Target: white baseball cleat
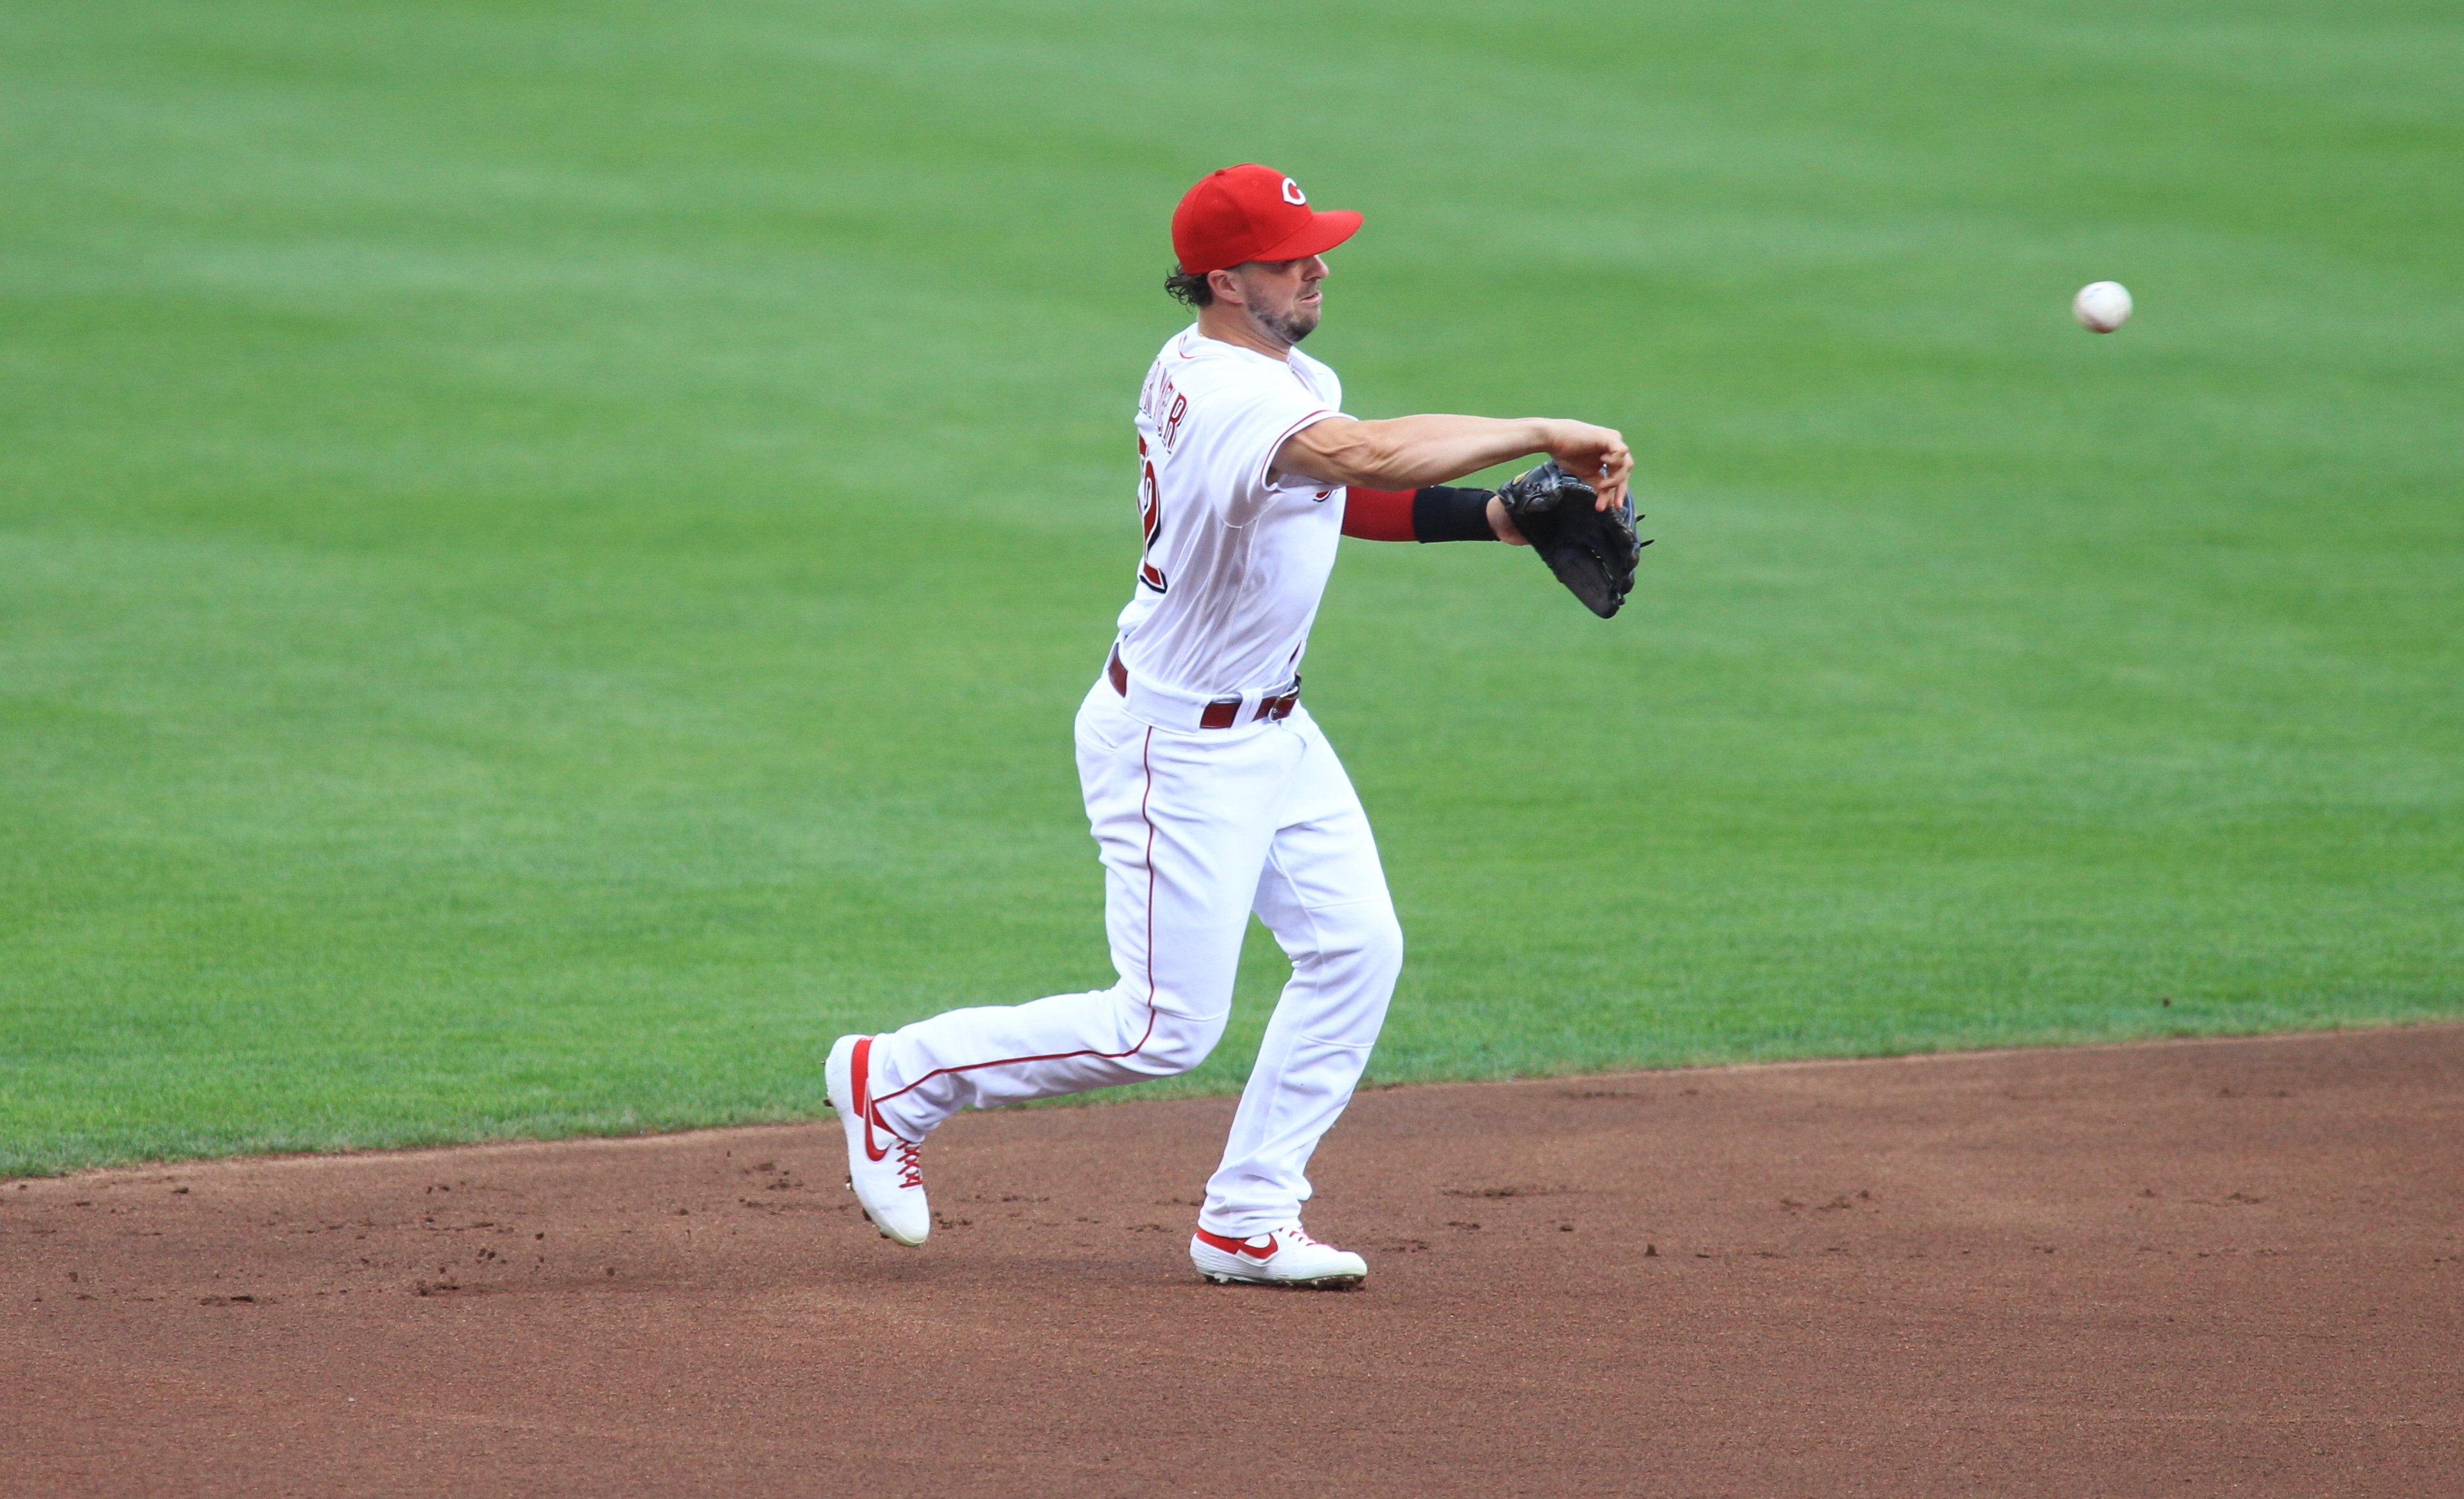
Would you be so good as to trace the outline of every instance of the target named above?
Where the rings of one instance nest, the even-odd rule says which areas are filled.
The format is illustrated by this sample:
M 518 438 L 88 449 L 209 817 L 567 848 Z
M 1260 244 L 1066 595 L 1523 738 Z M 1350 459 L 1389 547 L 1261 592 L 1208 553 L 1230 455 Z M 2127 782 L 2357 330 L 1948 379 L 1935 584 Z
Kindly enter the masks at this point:
M 923 1244 L 930 1233 L 931 1214 L 922 1182 L 919 1144 L 897 1136 L 880 1122 L 870 1098 L 870 1036 L 843 1035 L 832 1047 L 825 1065 L 826 1099 L 839 1114 L 847 1138 L 849 1184 L 869 1218 L 884 1236 L 910 1248 Z
M 1193 1263 L 1201 1275 L 1221 1285 L 1237 1282 L 1306 1289 L 1351 1289 L 1362 1283 L 1369 1270 L 1362 1256 L 1313 1241 L 1297 1222 L 1243 1240 L 1198 1229 L 1190 1245 Z

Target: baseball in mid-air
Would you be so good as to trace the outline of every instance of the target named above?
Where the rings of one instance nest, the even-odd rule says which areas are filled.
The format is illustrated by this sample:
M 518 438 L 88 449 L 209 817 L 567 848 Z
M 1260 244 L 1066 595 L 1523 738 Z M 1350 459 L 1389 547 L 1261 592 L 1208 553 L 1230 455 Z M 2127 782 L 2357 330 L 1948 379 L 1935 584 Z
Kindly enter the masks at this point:
M 2080 325 L 2092 332 L 2102 334 L 2114 332 L 2125 323 L 2132 314 L 2133 302 L 2128 290 L 2115 281 L 2097 281 L 2082 287 L 2074 298 L 2073 314 Z

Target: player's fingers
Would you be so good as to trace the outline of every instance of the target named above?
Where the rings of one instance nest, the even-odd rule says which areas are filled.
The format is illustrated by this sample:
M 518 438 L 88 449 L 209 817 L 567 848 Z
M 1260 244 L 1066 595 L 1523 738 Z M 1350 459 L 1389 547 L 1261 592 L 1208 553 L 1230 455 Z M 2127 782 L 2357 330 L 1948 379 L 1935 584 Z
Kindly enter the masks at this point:
M 1621 502 L 1628 489 L 1633 466 L 1631 452 L 1620 445 L 1603 455 L 1600 465 L 1600 481 L 1597 486 L 1596 509 L 1604 511 Z

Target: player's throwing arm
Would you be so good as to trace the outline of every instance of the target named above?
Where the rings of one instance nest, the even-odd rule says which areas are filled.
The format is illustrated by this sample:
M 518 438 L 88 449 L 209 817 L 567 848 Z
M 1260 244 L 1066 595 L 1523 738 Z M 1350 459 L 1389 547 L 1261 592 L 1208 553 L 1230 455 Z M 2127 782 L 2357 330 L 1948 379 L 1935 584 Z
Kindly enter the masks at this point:
M 1434 414 L 1367 422 L 1337 418 L 1308 427 L 1283 445 L 1278 466 L 1324 482 L 1350 487 L 1348 508 L 1366 512 L 1407 496 L 1419 509 L 1428 489 L 1472 471 L 1540 451 L 1551 461 L 1511 481 L 1499 491 L 1456 490 L 1446 496 L 1459 506 L 1477 505 L 1488 530 L 1503 541 L 1532 545 L 1558 578 L 1600 618 L 1614 617 L 1633 585 L 1640 548 L 1630 492 L 1632 456 L 1618 431 L 1579 422 L 1552 419 L 1507 420 Z M 1375 515 L 1363 513 L 1347 520 L 1348 534 L 1374 534 Z

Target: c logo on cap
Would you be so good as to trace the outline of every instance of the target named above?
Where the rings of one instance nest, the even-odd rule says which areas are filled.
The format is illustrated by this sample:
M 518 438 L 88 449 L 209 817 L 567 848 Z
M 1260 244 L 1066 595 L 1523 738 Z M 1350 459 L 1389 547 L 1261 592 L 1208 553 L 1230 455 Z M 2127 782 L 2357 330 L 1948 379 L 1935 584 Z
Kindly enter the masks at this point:
M 1282 183 L 1282 198 L 1288 204 L 1296 206 L 1307 206 L 1306 195 L 1291 177 L 1285 177 Z

